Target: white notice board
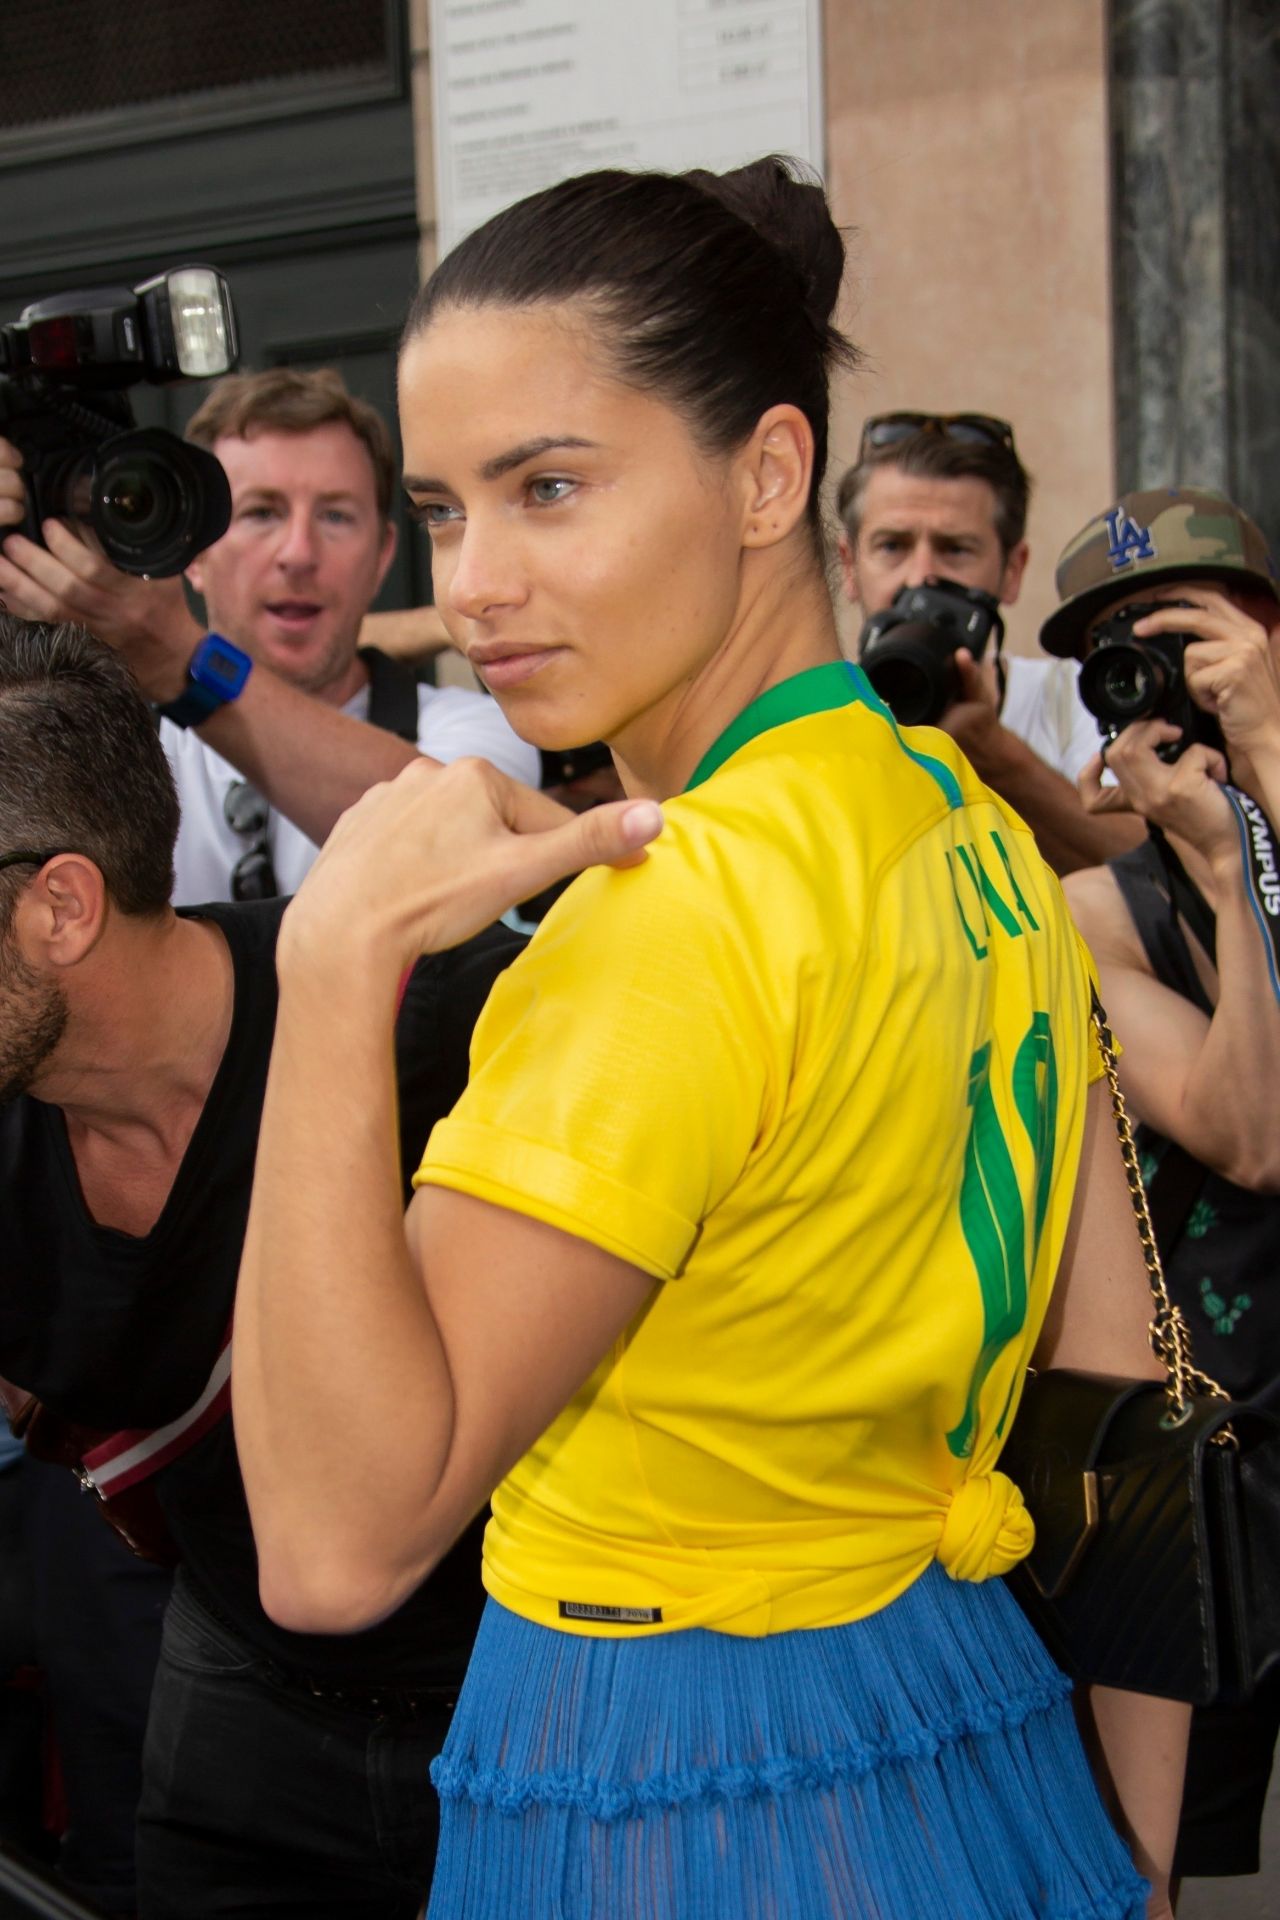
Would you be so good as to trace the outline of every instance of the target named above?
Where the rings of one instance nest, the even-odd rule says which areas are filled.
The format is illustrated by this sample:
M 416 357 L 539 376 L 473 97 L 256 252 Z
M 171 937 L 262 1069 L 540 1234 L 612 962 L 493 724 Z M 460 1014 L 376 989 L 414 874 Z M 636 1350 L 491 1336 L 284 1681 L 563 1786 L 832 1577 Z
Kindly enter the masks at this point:
M 431 0 L 431 57 L 439 243 L 441 254 L 498 209 L 561 178 L 599 167 L 723 170 L 769 152 L 789 153 L 822 168 L 820 0 Z

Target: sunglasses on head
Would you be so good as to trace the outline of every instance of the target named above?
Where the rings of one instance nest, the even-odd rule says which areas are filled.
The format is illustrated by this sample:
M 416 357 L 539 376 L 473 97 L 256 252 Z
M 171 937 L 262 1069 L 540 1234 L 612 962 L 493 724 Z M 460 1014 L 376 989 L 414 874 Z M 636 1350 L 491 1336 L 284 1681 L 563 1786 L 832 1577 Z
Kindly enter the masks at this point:
M 970 444 L 986 444 L 1000 447 L 1011 454 L 1015 452 L 1013 431 L 1008 423 L 995 417 L 977 413 L 935 414 L 910 411 L 897 411 L 868 418 L 863 427 L 859 457 L 860 461 L 875 451 L 900 444 L 922 433 L 934 432 L 950 440 Z

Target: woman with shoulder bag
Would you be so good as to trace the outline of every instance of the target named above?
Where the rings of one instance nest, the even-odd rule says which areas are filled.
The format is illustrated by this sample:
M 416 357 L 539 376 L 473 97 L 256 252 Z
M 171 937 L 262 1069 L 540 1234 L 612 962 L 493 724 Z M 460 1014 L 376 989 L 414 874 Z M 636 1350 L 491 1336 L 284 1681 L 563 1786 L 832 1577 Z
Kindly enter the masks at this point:
M 443 1807 L 433 1920 L 615 1915 L 632 1920 L 1132 1920 L 1165 1914 L 1186 1715 L 1164 1704 L 1102 1694 L 1094 1708 L 1133 1858 L 1117 1839 L 1083 1760 L 1066 1685 L 998 1578 L 1028 1551 L 1031 1525 L 998 1460 L 1031 1356 L 1125 1372 L 1152 1367 L 1123 1171 L 1090 1055 L 1090 974 L 1059 894 L 1027 831 L 940 733 L 900 730 L 837 645 L 819 525 L 830 368 L 849 353 L 831 324 L 844 253 L 820 190 L 765 160 L 727 176 L 588 174 L 503 212 L 444 259 L 412 309 L 399 370 L 407 489 L 431 536 L 437 600 L 451 633 L 522 734 L 547 749 L 607 739 L 629 799 L 572 821 L 489 770 L 414 768 L 344 818 L 284 921 L 280 1012 L 236 1319 L 235 1416 L 268 1610 L 294 1627 L 348 1631 L 378 1617 L 419 1581 L 493 1488 L 484 1570 L 491 1601 L 436 1783 Z M 563 874 L 595 862 L 551 911 L 481 1016 L 467 1095 L 431 1138 L 406 1224 L 391 1191 L 387 1035 L 400 971 Z M 334 1382 L 356 1380 L 359 1417 L 333 1419 Z

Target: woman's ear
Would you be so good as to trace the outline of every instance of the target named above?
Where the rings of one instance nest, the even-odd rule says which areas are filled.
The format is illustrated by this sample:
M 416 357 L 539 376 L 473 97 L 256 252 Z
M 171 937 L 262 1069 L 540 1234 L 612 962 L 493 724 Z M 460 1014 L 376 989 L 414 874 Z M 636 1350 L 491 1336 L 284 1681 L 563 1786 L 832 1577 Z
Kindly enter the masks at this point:
M 764 548 L 783 541 L 804 518 L 808 508 L 814 457 L 814 443 L 811 425 L 799 407 L 782 403 L 763 414 L 743 452 L 745 487 L 743 545 L 749 548 Z

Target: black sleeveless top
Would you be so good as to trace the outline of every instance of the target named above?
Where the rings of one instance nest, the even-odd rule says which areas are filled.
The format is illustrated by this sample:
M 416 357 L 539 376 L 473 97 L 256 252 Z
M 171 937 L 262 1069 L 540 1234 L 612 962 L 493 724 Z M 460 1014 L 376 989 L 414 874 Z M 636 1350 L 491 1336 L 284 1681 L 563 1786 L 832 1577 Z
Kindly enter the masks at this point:
M 1235 1397 L 1265 1399 L 1280 1405 L 1280 1196 L 1251 1192 L 1192 1161 L 1185 1177 L 1202 1182 L 1183 1225 L 1170 1246 L 1156 1228 L 1170 1294 L 1187 1316 L 1196 1362 Z M 1215 960 L 1215 915 L 1171 848 L 1153 838 L 1109 863 L 1155 976 L 1211 1017 L 1214 1009 L 1200 981 L 1179 914 Z M 1151 1182 L 1170 1148 L 1169 1140 L 1143 1125 L 1135 1133 L 1145 1179 Z

